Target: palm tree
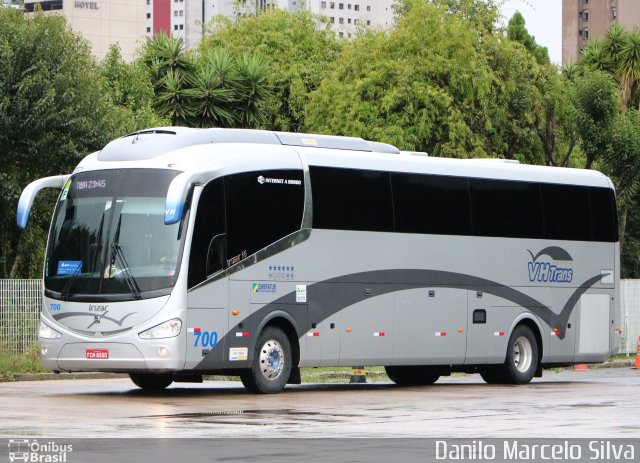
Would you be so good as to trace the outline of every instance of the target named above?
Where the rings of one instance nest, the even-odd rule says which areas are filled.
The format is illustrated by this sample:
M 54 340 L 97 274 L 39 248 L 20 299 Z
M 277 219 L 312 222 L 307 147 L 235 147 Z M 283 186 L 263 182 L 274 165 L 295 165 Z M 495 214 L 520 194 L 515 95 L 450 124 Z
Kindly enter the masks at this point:
M 200 57 L 197 68 L 190 81 L 191 87 L 188 92 L 193 110 L 193 125 L 204 127 L 216 126 L 221 127 L 233 127 L 238 115 L 234 113 L 233 104 L 236 98 L 235 89 L 238 79 L 237 73 L 232 55 L 225 49 L 216 49 Z
M 620 84 L 621 92 L 621 105 L 623 109 L 629 109 L 634 99 L 634 90 L 637 90 L 639 79 L 640 81 L 640 29 L 637 28 L 626 34 L 625 40 L 619 52 L 619 60 L 616 72 L 616 76 Z
M 618 23 L 613 23 L 608 29 L 603 39 L 593 39 L 588 42 L 581 54 L 579 64 L 583 69 L 594 71 L 602 71 L 612 76 L 618 84 L 620 95 L 620 106 L 622 111 L 626 111 L 638 101 L 638 85 L 640 81 L 640 28 L 629 31 Z

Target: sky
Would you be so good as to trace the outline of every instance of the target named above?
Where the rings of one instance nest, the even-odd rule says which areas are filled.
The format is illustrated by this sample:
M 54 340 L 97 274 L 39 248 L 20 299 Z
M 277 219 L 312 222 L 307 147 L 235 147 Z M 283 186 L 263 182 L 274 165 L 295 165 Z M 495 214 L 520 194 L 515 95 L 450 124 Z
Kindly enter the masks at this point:
M 505 25 L 517 10 L 524 16 L 528 32 L 535 37 L 537 43 L 548 48 L 549 54 L 551 61 L 561 65 L 562 57 L 562 0 L 507 0 L 502 8 L 502 14 L 505 18 Z

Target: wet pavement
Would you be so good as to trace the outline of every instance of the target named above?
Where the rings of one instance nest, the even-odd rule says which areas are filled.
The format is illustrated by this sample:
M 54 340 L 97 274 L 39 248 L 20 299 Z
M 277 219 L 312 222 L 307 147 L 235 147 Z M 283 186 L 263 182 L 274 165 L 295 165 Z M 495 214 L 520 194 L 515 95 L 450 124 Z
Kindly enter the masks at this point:
M 253 395 L 246 393 L 239 382 L 206 382 L 202 384 L 175 384 L 165 391 L 153 394 L 143 393 L 127 379 L 105 379 L 0 383 L 0 436 L 28 438 L 41 436 L 63 438 L 100 437 L 287 437 L 306 438 L 329 437 L 473 437 L 640 438 L 640 370 L 620 369 L 550 372 L 526 386 L 498 386 L 485 384 L 478 375 L 456 376 L 441 379 L 434 386 L 416 387 L 397 387 L 390 383 L 377 383 L 360 385 L 338 384 L 307 384 L 287 387 L 284 392 L 274 395 Z

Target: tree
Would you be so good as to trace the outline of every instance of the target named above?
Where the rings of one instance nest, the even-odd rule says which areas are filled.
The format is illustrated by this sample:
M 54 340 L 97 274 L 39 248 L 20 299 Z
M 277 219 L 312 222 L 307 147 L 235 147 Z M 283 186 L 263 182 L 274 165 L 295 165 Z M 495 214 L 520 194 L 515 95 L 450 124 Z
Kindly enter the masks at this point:
M 155 94 L 155 107 L 161 115 L 169 118 L 172 125 L 184 125 L 196 127 L 258 127 L 264 119 L 259 103 L 271 96 L 271 89 L 267 80 L 269 66 L 266 60 L 253 53 L 234 54 L 221 47 L 209 49 L 201 53 L 186 51 L 182 38 L 173 38 L 161 35 L 148 40 L 142 52 L 141 62 L 145 64 L 149 70 Z
M 89 52 L 88 44 L 70 31 L 63 17 L 38 13 L 29 18 L 14 9 L 0 8 L 0 114 L 0 143 L 3 165 L 0 175 L 3 189 L 0 201 L 0 278 L 35 277 L 41 273 L 44 245 L 55 194 L 51 192 L 40 195 L 32 210 L 29 228 L 22 233 L 15 224 L 16 205 L 21 191 L 34 178 L 71 172 L 82 155 L 100 148 L 109 140 L 120 134 L 123 126 L 134 126 L 118 119 L 122 116 L 113 105 L 109 91 L 102 87 L 103 81 Z
M 534 118 L 535 131 L 540 141 L 544 157 L 543 163 L 550 166 L 575 166 L 577 161 L 575 154 L 579 139 L 578 129 L 576 124 L 575 95 L 575 84 L 569 79 L 560 74 L 555 66 L 548 65 L 542 68 L 533 81 L 538 91 L 537 96 L 532 103 L 531 108 Z
M 586 159 L 584 168 L 591 168 L 596 160 L 603 156 L 610 148 L 612 134 L 618 111 L 618 94 L 615 83 L 608 75 L 600 71 L 595 71 L 586 74 L 576 81 L 576 121 L 581 140 L 581 147 Z
M 508 24 L 506 32 L 509 39 L 520 43 L 535 57 L 538 64 L 550 64 L 550 61 L 547 48 L 537 44 L 534 36 L 531 36 L 525 26 L 525 19 L 519 11 L 517 11 L 510 20 Z
M 605 72 L 615 79 L 619 88 L 619 95 L 620 107 L 624 111 L 632 107 L 637 107 L 640 101 L 640 28 L 636 28 L 630 31 L 626 30 L 623 26 L 615 21 L 608 29 L 603 39 L 591 39 L 582 51 L 579 63 L 586 70 Z
M 153 108 L 154 92 L 148 68 L 139 62 L 125 63 L 120 53 L 118 45 L 112 45 L 108 53 L 99 65 L 97 73 L 101 80 L 103 90 L 109 98 L 115 112 L 120 113 L 109 120 L 117 125 L 112 131 L 116 133 L 129 133 L 142 128 L 165 125 L 165 121 L 157 115 Z
M 539 149 L 533 126 L 530 108 L 536 97 L 536 88 L 532 84 L 532 77 L 537 71 L 537 63 L 524 47 L 478 26 L 486 22 L 457 12 L 451 13 L 449 2 L 406 1 L 403 15 L 399 16 L 396 28 L 386 33 L 370 31 L 346 45 L 342 54 L 332 67 L 332 72 L 312 94 L 306 109 L 306 130 L 371 138 L 394 144 L 403 149 L 425 151 L 438 156 L 468 157 L 487 156 L 519 158 Z
M 338 58 L 342 43 L 336 40 L 334 32 L 329 28 L 325 18 L 316 17 L 306 10 L 302 10 L 292 13 L 276 9 L 268 10 L 257 16 L 248 16 L 240 18 L 237 22 L 221 19 L 215 20 L 209 25 L 201 46 L 202 53 L 206 54 L 209 50 L 224 47 L 236 54 L 254 53 L 269 61 L 269 71 L 265 82 L 274 90 L 272 94 L 260 100 L 258 107 L 265 114 L 264 128 L 287 131 L 302 131 L 305 126 L 305 108 L 311 92 L 318 88 L 323 78 L 327 76 L 332 63 Z

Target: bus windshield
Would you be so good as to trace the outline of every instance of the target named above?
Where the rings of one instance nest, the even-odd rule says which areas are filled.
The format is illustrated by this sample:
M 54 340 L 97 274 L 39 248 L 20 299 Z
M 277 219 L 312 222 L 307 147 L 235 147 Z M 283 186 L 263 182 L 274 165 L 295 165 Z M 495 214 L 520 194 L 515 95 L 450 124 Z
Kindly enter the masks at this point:
M 45 288 L 50 297 L 78 300 L 99 296 L 103 300 L 131 300 L 160 295 L 175 284 L 183 238 L 182 222 L 170 225 L 164 225 L 165 199 L 170 182 L 180 172 L 168 170 L 131 169 L 110 170 L 83 172 L 73 176 L 65 185 L 60 195 L 51 226 L 45 265 Z

